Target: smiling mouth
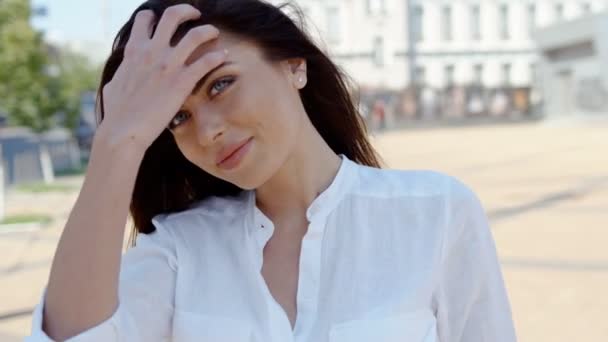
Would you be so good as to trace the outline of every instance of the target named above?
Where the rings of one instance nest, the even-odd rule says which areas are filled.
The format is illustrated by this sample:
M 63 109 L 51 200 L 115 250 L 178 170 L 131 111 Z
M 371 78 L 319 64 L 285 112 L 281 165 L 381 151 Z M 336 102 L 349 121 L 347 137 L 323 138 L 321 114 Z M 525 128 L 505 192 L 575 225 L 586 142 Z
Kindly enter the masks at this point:
M 233 168 L 237 167 L 248 152 L 250 148 L 252 143 L 253 137 L 247 139 L 243 144 L 236 149 L 229 155 L 216 165 L 220 168 L 227 170 L 233 169 Z

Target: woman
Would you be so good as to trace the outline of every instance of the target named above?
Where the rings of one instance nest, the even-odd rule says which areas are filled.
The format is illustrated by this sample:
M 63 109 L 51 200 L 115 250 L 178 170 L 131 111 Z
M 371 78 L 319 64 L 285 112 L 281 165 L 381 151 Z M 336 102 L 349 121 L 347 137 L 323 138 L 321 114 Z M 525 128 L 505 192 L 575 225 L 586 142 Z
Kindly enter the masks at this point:
M 35 309 L 31 341 L 65 340 L 74 341 L 313 341 L 318 342 L 387 341 L 515 341 L 511 314 L 493 242 L 482 207 L 472 191 L 454 178 L 434 172 L 382 170 L 340 71 L 280 9 L 258 0 L 216 0 L 184 1 L 150 0 L 141 6 L 119 33 L 103 74 L 99 99 L 102 120 L 97 131 L 84 184 L 64 230 L 41 304 Z M 129 208 L 138 234 L 136 244 L 121 258 L 121 247 Z

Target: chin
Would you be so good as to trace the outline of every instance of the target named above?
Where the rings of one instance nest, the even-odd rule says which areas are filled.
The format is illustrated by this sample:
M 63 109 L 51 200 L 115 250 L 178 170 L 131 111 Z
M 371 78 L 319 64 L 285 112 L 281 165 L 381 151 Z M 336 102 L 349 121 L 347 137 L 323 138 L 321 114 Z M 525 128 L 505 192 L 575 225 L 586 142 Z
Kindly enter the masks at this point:
M 253 158 L 254 156 L 250 155 L 239 168 L 232 173 L 225 173 L 222 178 L 227 181 L 244 190 L 254 190 L 262 186 L 270 180 L 280 168 L 272 164 L 277 164 L 277 160 L 267 160 L 262 157 Z M 221 175 L 221 170 L 219 174 Z
M 260 187 L 268 181 L 271 177 L 271 174 L 267 176 L 258 172 L 254 172 L 251 171 L 247 172 L 243 172 L 241 177 L 237 179 L 233 179 L 232 183 L 240 188 L 244 190 L 254 190 Z
M 244 174 L 246 175 L 240 177 L 233 175 L 231 175 L 233 176 L 228 178 L 222 177 L 225 181 L 229 182 L 238 187 L 244 190 L 253 190 L 259 187 L 264 182 L 261 182 L 256 179 L 258 177 L 251 177 L 250 175 Z

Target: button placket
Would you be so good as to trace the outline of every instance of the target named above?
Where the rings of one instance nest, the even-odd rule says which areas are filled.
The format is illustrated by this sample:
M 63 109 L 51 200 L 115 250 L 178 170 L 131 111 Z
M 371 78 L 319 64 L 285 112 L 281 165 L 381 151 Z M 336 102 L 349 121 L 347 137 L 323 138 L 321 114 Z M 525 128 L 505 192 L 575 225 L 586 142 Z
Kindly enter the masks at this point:
M 300 340 L 304 341 L 307 336 L 317 314 L 317 304 L 320 283 L 321 253 L 322 239 L 323 233 L 319 224 L 324 224 L 324 222 L 315 220 L 309 224 L 308 231 L 303 239 L 301 248 L 297 298 L 297 319 L 294 333 L 296 341 Z
M 290 323 L 285 313 L 280 305 L 273 297 L 261 273 L 263 265 L 263 251 L 266 244 L 271 237 L 274 231 L 274 225 L 271 220 L 266 217 L 257 207 L 254 207 L 253 237 L 256 241 L 257 263 L 256 276 L 260 288 L 265 299 L 268 316 L 272 326 L 269 331 L 270 335 L 266 342 L 293 342 L 293 336 Z M 280 328 L 276 328 L 275 324 L 279 324 Z

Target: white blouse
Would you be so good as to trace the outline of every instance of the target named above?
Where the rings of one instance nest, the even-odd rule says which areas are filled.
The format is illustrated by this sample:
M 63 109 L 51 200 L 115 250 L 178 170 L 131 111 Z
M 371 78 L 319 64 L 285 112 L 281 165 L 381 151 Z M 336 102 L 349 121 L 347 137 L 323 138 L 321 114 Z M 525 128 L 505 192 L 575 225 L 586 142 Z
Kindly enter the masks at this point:
M 259 342 L 516 342 L 511 311 L 493 240 L 483 208 L 475 194 L 456 178 L 432 171 L 420 170 L 407 171 L 379 169 L 358 165 L 341 154 L 342 164 L 332 184 L 316 198 L 306 212 L 309 226 L 301 247 L 297 301 L 297 319 L 293 330 L 285 312 L 272 296 L 261 274 L 264 246 L 273 234 L 273 223 L 255 206 L 255 191 L 245 191 L 238 197 L 205 199 L 184 212 L 156 216 L 153 221 L 157 230 L 149 235 L 139 234 L 136 247 L 127 250 L 122 260 L 119 290 L 119 306 L 111 318 L 67 341 L 74 342 L 94 341 Z M 44 295 L 34 311 L 32 333 L 26 342 L 51 341 L 41 329 Z

